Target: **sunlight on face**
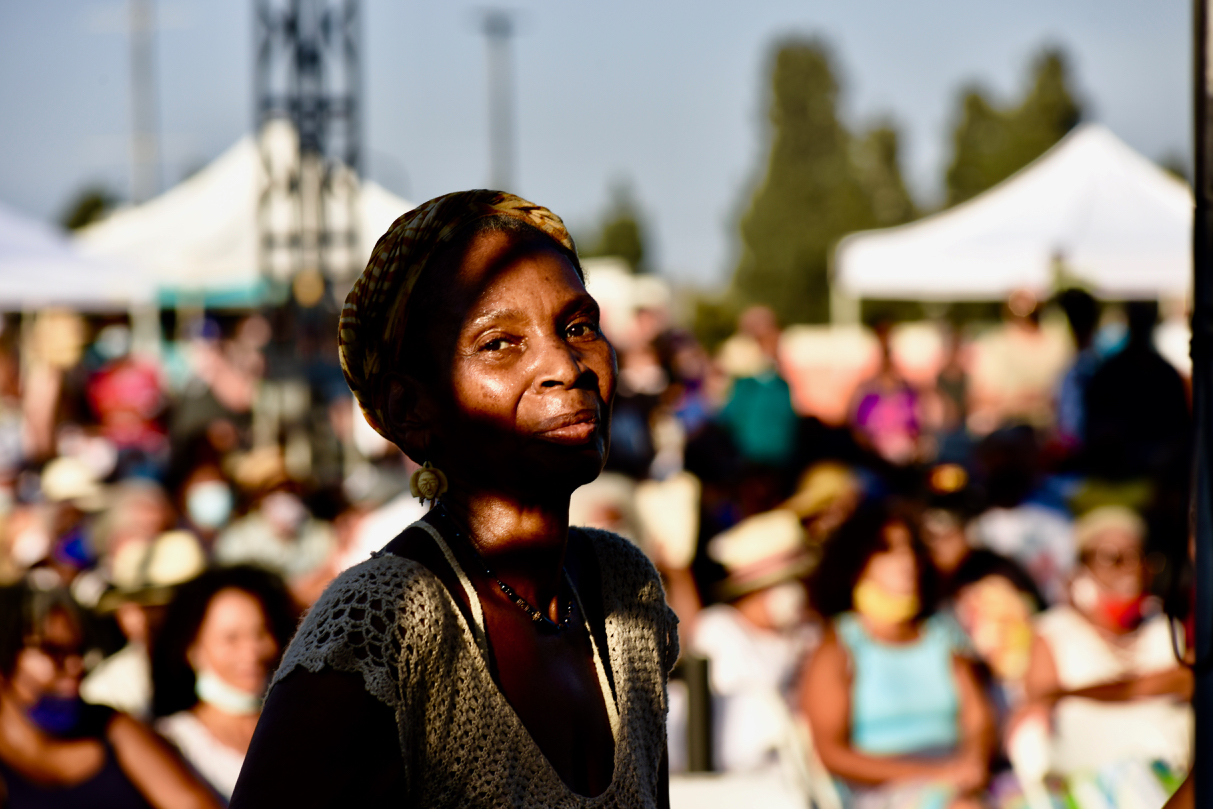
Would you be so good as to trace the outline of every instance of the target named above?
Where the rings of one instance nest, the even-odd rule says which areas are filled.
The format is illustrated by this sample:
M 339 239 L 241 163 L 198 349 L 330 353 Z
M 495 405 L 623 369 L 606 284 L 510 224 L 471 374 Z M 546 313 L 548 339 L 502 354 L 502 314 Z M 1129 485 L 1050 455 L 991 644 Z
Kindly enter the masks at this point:
M 477 237 L 463 260 L 456 281 L 452 319 L 461 325 L 451 339 L 450 388 L 453 401 L 440 426 L 440 441 L 458 468 L 482 467 L 502 460 L 537 477 L 555 477 L 578 486 L 597 475 L 605 458 L 609 437 L 610 404 L 614 394 L 617 370 L 614 350 L 599 329 L 599 311 L 567 257 L 538 241 L 521 242 L 505 233 L 487 232 Z
M 81 631 L 71 616 L 62 608 L 51 609 L 37 636 L 28 640 L 25 647 L 19 652 L 11 681 L 12 692 L 18 700 L 28 705 L 32 704 L 44 695 L 71 698 L 78 694 L 83 668 L 81 653 L 82 637 Z
M 278 651 L 278 645 L 267 624 L 266 617 L 259 601 L 249 593 L 235 588 L 220 590 L 210 601 L 196 639 L 189 651 L 189 658 L 195 669 L 209 670 L 229 685 L 250 694 L 258 694 L 263 690 L 270 666 Z
M 917 566 L 909 530 L 905 525 L 899 522 L 889 522 L 883 530 L 886 549 L 874 553 L 868 561 L 861 578 L 870 580 L 889 593 L 897 595 L 910 595 L 917 592 Z

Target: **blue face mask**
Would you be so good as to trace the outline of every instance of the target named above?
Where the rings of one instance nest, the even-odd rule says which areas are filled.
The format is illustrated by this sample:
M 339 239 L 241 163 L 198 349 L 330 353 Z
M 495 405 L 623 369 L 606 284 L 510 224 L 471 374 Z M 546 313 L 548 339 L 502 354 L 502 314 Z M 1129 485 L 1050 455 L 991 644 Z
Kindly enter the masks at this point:
M 27 718 L 41 730 L 53 736 L 65 736 L 71 733 L 79 724 L 83 703 L 78 697 L 61 697 L 45 695 L 26 711 Z
M 230 487 L 220 481 L 205 481 L 192 486 L 186 495 L 186 507 L 190 520 L 201 529 L 216 529 L 225 525 L 230 518 L 233 506 L 233 497 Z

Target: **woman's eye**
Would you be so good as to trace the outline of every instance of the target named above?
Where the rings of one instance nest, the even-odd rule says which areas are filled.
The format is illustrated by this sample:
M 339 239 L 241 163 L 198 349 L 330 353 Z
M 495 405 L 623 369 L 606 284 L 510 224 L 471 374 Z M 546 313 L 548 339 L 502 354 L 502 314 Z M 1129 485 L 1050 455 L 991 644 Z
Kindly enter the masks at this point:
M 495 338 L 484 343 L 480 346 L 479 351 L 497 351 L 505 349 L 509 343 L 505 338 Z
M 597 325 L 591 322 L 584 321 L 570 325 L 567 330 L 567 335 L 572 338 L 587 337 L 596 337 L 599 333 Z

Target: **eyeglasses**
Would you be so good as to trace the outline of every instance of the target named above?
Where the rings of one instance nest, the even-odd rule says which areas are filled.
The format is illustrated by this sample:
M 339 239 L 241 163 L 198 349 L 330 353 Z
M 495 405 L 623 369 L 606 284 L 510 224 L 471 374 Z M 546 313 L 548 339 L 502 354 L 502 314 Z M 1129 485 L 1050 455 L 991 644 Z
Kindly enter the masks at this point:
M 62 671 L 66 669 L 67 661 L 74 658 L 81 659 L 83 655 L 79 646 L 59 644 L 48 642 L 41 642 L 33 639 L 26 642 L 26 648 L 38 651 L 49 658 L 58 670 Z
M 1123 551 L 1118 549 L 1107 547 L 1097 547 L 1086 551 L 1081 556 L 1082 561 L 1089 566 L 1107 569 L 1127 569 L 1140 568 L 1144 561 L 1142 553 L 1136 550 Z

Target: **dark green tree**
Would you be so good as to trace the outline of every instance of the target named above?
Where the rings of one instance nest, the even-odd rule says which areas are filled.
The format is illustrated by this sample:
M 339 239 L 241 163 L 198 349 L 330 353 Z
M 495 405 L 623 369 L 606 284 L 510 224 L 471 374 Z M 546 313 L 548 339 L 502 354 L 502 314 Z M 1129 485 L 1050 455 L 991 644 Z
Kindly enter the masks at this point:
M 917 209 L 902 177 L 899 158 L 899 133 L 892 123 L 885 122 L 868 131 L 853 146 L 853 160 L 857 176 L 869 200 L 873 219 L 879 228 L 905 223 L 917 217 Z
M 962 91 L 957 125 L 953 132 L 953 156 L 946 175 L 947 205 L 953 205 L 973 197 L 999 183 L 1041 155 L 1076 125 L 1081 117 L 1081 108 L 1071 89 L 1067 59 L 1059 49 L 1050 49 L 1042 52 L 1033 63 L 1030 85 L 1021 101 L 1004 108 L 997 107 L 982 88 L 972 86 Z
M 101 186 L 89 186 L 78 192 L 67 205 L 60 217 L 60 222 L 67 230 L 76 230 L 102 218 L 112 209 L 117 202 L 117 196 L 108 189 Z
M 828 49 L 821 41 L 790 40 L 776 46 L 772 67 L 770 105 L 771 145 L 765 173 L 740 221 L 741 254 L 732 283 L 737 303 L 764 303 L 773 307 L 784 322 L 823 322 L 829 319 L 828 255 L 840 237 L 851 231 L 904 221 L 914 213 L 897 165 L 897 135 L 890 125 L 882 126 L 856 141 L 838 118 L 839 85 Z
M 629 182 L 623 181 L 613 184 L 611 191 L 611 203 L 601 226 L 598 236 L 582 254 L 588 257 L 601 256 L 612 256 L 624 259 L 634 273 L 648 271 L 645 246 L 648 228 L 642 223 L 643 217 Z

